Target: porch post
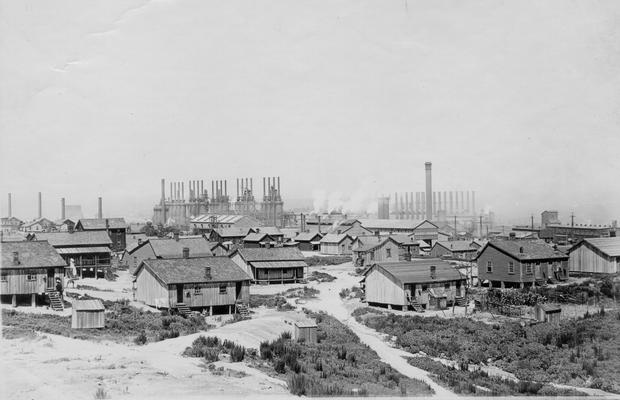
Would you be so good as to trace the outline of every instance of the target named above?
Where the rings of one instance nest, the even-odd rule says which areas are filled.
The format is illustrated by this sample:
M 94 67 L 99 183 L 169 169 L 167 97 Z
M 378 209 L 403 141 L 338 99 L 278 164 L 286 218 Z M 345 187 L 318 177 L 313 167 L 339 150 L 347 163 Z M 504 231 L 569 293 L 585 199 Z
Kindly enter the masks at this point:
M 213 306 L 209 306 L 209 315 L 212 316 L 213 314 Z
M 232 314 L 232 305 L 229 305 L 229 314 Z
M 31 298 L 31 305 L 32 307 L 36 307 L 36 294 L 34 293 L 32 293 Z
M 16 307 L 17 306 L 16 295 L 17 294 L 13 294 L 12 297 L 12 307 Z

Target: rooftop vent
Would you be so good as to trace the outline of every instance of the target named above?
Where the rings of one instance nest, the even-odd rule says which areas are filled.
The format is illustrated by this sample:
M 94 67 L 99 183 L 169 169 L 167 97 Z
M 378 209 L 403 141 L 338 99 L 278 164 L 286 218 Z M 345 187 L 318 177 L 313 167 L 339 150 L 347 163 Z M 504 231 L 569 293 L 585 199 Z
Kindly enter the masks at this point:
M 182 252 L 183 257 L 184 259 L 188 259 L 189 258 L 190 250 L 188 247 L 183 247 Z
M 139 246 L 140 245 L 142 244 L 142 240 L 140 237 L 137 242 Z

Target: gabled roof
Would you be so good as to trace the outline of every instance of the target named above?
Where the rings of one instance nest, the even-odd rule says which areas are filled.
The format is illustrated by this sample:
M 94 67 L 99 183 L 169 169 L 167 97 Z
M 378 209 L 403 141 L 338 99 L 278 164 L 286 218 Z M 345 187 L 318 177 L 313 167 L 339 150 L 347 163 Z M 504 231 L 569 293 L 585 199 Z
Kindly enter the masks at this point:
M 97 299 L 93 299 L 89 300 L 72 300 L 72 308 L 77 311 L 104 311 L 105 309 L 101 301 Z
M 259 227 L 255 229 L 258 233 L 266 233 L 272 236 L 272 237 L 277 236 L 284 236 L 284 234 L 276 227 Z
M 35 233 L 35 240 L 45 240 L 55 247 L 90 246 L 108 246 L 112 244 L 109 235 L 104 231 L 76 231 L 72 232 L 55 232 L 49 233 L 47 232 Z
M 396 241 L 399 245 L 404 246 L 419 246 L 419 242 L 412 238 L 412 237 L 405 234 L 402 234 L 398 235 L 392 235 L 388 236 L 390 237 Z
M 247 262 L 260 261 L 305 261 L 305 258 L 299 249 L 295 247 L 277 247 L 275 248 L 249 248 L 237 249 L 231 256 L 237 253 Z
M 374 250 L 383 246 L 388 242 L 393 242 L 397 247 L 400 244 L 393 239 L 394 238 L 388 237 L 379 242 L 362 244 L 358 247 L 353 249 L 353 251 L 358 252 L 365 252 Z
M 22 241 L 20 242 L 4 242 L 0 243 L 1 261 L 1 269 L 24 268 L 66 267 L 66 263 L 54 248 L 46 241 Z M 14 251 L 18 253 L 19 265 L 14 265 L 13 256 Z
M 316 241 L 316 237 L 318 236 L 320 241 L 320 239 L 324 236 L 323 235 L 317 232 L 301 232 L 293 239 L 297 242 L 307 242 Z
M 23 224 L 22 227 L 25 228 L 38 224 L 42 225 L 43 226 L 55 226 L 54 222 L 44 217 L 40 218 L 38 218 L 32 221 Z
M 251 233 L 246 236 L 243 240 L 245 241 L 243 242 L 254 242 L 269 241 L 273 241 L 274 238 L 270 235 L 266 233 L 260 232 L 262 233 Z
M 19 225 L 23 224 L 23 221 L 18 218 L 11 216 L 13 217 L 2 217 L 0 220 L 2 225 Z
M 136 276 L 144 269 L 152 273 L 162 284 L 197 283 L 243 281 L 252 279 L 247 273 L 226 256 L 221 257 L 216 257 L 164 259 L 148 259 L 143 261 L 136 270 L 135 274 Z M 210 267 L 210 277 L 206 276 L 206 267 Z
M 347 238 L 348 238 L 352 240 L 354 239 L 349 235 L 345 233 L 343 234 L 326 234 L 320 241 L 320 243 L 335 243 L 339 244 Z
M 430 221 L 426 220 L 407 220 L 385 219 L 359 219 L 360 222 L 364 228 L 372 230 L 389 230 L 394 229 L 409 230 L 413 230 L 417 229 L 423 225 L 428 223 L 435 228 L 439 228 L 435 224 Z
M 491 246 L 517 260 L 522 261 L 542 260 L 551 259 L 564 260 L 569 259 L 567 255 L 554 249 L 546 243 L 536 240 L 492 240 L 487 243 L 483 249 L 479 251 L 478 257 L 483 254 L 487 247 Z
M 250 233 L 256 232 L 255 228 L 245 227 L 233 227 L 229 228 L 223 228 L 215 229 L 215 231 L 220 237 L 225 238 L 241 238 L 245 237 Z
M 124 218 L 106 218 L 100 219 L 94 218 L 90 219 L 86 218 L 81 218 L 76 225 L 76 229 L 80 228 L 87 231 L 90 230 L 104 230 L 108 228 L 111 229 L 126 229 L 127 225 Z
M 472 246 L 472 242 L 468 240 L 457 240 L 455 241 L 437 241 L 433 247 L 438 246 L 442 247 L 452 252 L 475 252 L 478 250 Z
M 376 269 L 393 278 L 393 280 L 401 285 L 412 283 L 419 283 L 442 282 L 462 280 L 465 279 L 458 270 L 454 268 L 448 263 L 439 259 L 416 259 L 409 262 L 395 262 L 377 263 L 363 273 L 367 276 L 371 271 Z M 431 277 L 431 266 L 435 266 L 435 278 Z
M 580 246 L 585 243 L 587 245 L 598 250 L 609 257 L 620 257 L 620 237 L 610 237 L 608 238 L 587 238 L 582 241 L 571 248 L 568 253 L 570 253 Z
M 249 216 L 245 215 L 217 214 L 204 214 L 198 216 L 194 218 L 189 222 L 194 223 L 212 223 L 212 221 L 217 224 L 233 224 L 238 222 L 244 219 L 247 219 L 253 222 L 255 221 L 257 226 L 259 222 L 256 218 Z
M 189 255 L 191 258 L 212 256 L 211 247 L 208 241 L 201 237 L 195 237 L 189 238 L 179 237 L 178 241 L 174 239 L 149 239 L 148 241 L 151 246 L 156 257 L 161 258 L 169 258 L 182 257 L 183 253 L 183 248 L 189 248 Z

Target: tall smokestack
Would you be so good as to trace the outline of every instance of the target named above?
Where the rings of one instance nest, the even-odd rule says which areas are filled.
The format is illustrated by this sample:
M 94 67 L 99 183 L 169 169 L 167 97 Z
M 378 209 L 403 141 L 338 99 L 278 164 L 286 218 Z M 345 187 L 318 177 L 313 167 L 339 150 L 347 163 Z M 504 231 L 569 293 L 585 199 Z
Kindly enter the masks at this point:
M 477 214 L 476 213 L 475 196 L 475 191 L 472 191 L 472 207 L 473 215 Z
M 65 197 L 61 198 L 61 221 L 64 221 L 66 216 L 65 213 Z
M 434 191 L 432 195 L 433 197 L 433 211 L 435 214 L 438 207 L 437 206 L 437 193 L 435 192 Z
M 471 205 L 470 200 L 470 191 L 467 191 L 467 199 L 466 208 L 469 214 L 472 211 L 470 206 Z
M 181 200 L 185 200 L 185 199 L 184 182 L 181 182 Z
M 227 180 L 224 180 L 224 196 L 227 196 L 228 192 L 227 194 Z
M 277 180 L 277 194 L 279 198 L 280 196 L 280 178 L 278 175 Z
M 253 195 L 253 178 L 250 178 L 250 187 L 249 187 L 251 192 L 252 192 Z
M 432 196 L 432 176 L 431 172 L 432 164 L 431 162 L 425 162 L 426 180 L 426 219 L 430 220 L 433 218 L 432 211 L 433 213 Z
M 263 178 L 263 198 L 267 197 L 266 196 L 266 180 L 264 176 Z
M 102 219 L 103 218 L 102 213 L 102 197 L 98 197 L 98 219 Z
M 11 193 L 8 193 L 8 217 L 11 218 L 12 216 L 12 197 Z
M 40 192 L 38 192 L 38 218 L 42 218 L 42 193 Z
M 161 205 L 163 206 L 165 202 L 165 180 L 163 177 L 161 180 Z

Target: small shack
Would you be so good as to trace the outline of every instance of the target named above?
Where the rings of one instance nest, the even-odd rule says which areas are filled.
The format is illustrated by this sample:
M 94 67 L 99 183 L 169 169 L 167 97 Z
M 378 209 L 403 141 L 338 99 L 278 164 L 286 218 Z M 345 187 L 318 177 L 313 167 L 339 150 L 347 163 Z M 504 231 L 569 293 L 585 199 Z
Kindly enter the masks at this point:
M 557 305 L 545 304 L 538 304 L 535 308 L 536 319 L 541 322 L 548 322 L 555 323 L 560 321 L 561 317 L 561 307 Z
M 317 344 L 317 325 L 315 321 L 311 320 L 304 321 L 295 321 L 294 338 L 297 341 L 302 341 L 306 343 L 313 344 Z
M 105 316 L 104 318 L 105 309 L 101 301 L 94 299 L 92 300 L 75 300 L 72 304 L 72 329 L 105 328 Z

